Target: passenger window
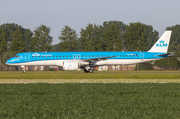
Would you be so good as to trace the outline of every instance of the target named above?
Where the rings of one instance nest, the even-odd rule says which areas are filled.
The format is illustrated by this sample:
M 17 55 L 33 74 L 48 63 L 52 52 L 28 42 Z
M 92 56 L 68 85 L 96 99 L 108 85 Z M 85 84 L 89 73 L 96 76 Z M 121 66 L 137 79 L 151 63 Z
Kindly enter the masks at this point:
M 122 56 L 120 55 L 119 55 L 120 57 Z
M 64 55 L 63 57 L 65 57 Z
M 49 57 L 51 57 L 50 55 Z
M 47 56 L 46 55 L 46 57 L 47 57 Z
M 36 57 L 37 59 L 37 56 Z
M 54 57 L 54 56 L 53 55 L 53 57 Z
M 70 56 L 71 58 L 71 55 Z
M 136 54 L 136 57 L 138 57 L 138 54 Z
M 100 56 L 101 55 L 97 56 L 100 57 Z
M 97 57 L 97 55 L 94 56 Z
M 125 55 L 122 56 L 125 57 Z
M 105 56 L 106 58 L 106 55 Z
M 83 55 L 82 56 L 83 58 Z
M 44 57 L 43 55 L 42 57 Z
M 128 58 L 128 55 L 127 56 Z
M 60 57 L 61 57 L 61 56 L 60 55 Z
M 89 56 L 90 58 L 90 55 Z
M 93 54 L 92 57 L 94 57 Z
M 35 57 L 33 56 L 32 56 L 33 58 Z
M 87 55 L 84 56 L 87 57 Z
M 66 57 L 68 57 L 67 55 Z
M 103 55 L 102 56 L 103 58 Z
M 39 55 L 39 57 L 40 57 L 40 56 Z

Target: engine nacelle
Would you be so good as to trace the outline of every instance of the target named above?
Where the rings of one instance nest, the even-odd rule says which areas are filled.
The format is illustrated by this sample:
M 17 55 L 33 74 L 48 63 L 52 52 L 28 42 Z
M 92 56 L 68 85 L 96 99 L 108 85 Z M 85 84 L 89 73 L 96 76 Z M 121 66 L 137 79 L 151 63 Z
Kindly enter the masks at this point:
M 78 68 L 78 63 L 76 62 L 64 62 L 63 66 L 63 70 L 70 70 L 68 71 L 72 70 L 70 71 L 74 70 L 77 70 Z

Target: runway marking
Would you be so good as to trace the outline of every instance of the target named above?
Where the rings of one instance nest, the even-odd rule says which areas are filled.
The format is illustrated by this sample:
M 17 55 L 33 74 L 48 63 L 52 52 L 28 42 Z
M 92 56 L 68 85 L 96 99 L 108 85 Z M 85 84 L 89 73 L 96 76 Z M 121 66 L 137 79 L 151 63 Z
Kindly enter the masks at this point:
M 11 83 L 16 84 L 21 84 L 38 83 L 47 83 L 51 84 L 66 83 L 180 83 L 180 79 L 0 79 L 0 84 L 7 84 Z

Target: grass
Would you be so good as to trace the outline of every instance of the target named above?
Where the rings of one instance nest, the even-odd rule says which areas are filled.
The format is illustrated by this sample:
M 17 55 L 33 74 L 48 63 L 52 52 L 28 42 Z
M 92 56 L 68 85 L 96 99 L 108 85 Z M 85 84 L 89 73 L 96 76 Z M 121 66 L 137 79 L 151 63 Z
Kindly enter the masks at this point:
M 0 79 L 180 79 L 180 75 L 179 71 L 104 71 L 100 72 L 94 71 L 94 73 L 86 73 L 78 71 L 43 71 L 45 72 L 39 71 L 28 71 L 25 73 L 20 72 L 22 71 L 9 71 L 7 72 L 0 72 Z
M 117 84 L 0 84 L 0 118 L 64 118 L 62 119 L 71 118 L 108 118 L 120 118 L 124 119 L 135 118 L 149 119 L 158 118 L 164 119 L 165 118 L 179 118 L 180 116 L 179 109 L 180 111 L 180 84 L 171 83 L 165 84 L 151 84 L 153 83 L 145 84 L 123 84 L 119 83 Z

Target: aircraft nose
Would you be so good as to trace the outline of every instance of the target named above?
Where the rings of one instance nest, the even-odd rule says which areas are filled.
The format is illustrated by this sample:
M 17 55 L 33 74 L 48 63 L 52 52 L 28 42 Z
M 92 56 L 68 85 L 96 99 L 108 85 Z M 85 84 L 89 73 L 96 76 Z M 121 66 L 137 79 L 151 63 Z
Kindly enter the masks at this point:
M 13 62 L 12 59 L 8 59 L 10 60 L 7 60 L 5 64 L 8 65 L 12 63 Z
M 8 59 L 5 64 L 8 65 L 10 63 Z

